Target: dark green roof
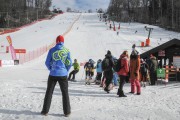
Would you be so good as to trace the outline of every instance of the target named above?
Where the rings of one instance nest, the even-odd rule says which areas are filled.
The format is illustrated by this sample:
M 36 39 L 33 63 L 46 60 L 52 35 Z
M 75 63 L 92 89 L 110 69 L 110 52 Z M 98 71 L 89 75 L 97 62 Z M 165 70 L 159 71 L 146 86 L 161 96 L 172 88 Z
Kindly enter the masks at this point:
M 156 53 L 160 50 L 164 50 L 164 49 L 174 45 L 176 45 L 180 46 L 180 40 L 176 39 L 173 39 L 171 40 L 156 47 L 150 50 L 145 52 L 140 55 L 142 57 L 140 58 L 145 58 L 149 56 L 151 54 Z

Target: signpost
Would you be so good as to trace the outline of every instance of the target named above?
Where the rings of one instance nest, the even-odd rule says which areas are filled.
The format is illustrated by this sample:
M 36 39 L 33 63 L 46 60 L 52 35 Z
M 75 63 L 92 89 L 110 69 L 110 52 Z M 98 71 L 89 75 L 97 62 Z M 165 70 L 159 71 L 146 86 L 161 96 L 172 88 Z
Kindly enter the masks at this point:
M 156 72 L 157 72 L 157 78 L 165 78 L 165 69 L 163 68 L 158 68 Z

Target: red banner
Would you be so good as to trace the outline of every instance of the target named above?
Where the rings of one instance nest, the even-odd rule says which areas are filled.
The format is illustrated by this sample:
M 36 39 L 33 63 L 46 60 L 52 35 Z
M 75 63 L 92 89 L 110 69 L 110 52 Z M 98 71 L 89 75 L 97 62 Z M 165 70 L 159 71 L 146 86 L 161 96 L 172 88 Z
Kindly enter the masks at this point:
M 15 49 L 15 53 L 26 53 L 26 49 Z

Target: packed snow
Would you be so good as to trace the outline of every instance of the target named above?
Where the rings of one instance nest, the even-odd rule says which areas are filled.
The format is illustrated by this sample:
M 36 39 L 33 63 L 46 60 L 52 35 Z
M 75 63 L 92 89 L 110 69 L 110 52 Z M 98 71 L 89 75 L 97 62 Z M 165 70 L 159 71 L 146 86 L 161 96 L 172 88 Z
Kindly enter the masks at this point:
M 116 94 L 118 87 L 114 87 L 112 91 L 108 94 L 98 85 L 85 85 L 85 78 L 83 66 L 82 65 L 79 72 L 76 76 L 77 82 L 69 82 L 69 91 L 71 107 L 71 115 L 67 118 L 64 117 L 62 107 L 62 97 L 58 84 L 55 88 L 50 110 L 48 116 L 42 116 L 40 113 L 42 109 L 43 102 L 47 85 L 47 80 L 49 72 L 44 65 L 47 53 L 34 60 L 23 64 L 11 67 L 0 67 L 0 82 L 1 80 L 0 89 L 0 120 L 62 120 L 140 120 L 179 120 L 180 116 L 180 82 L 169 82 L 166 86 L 162 84 L 154 86 L 147 86 L 146 88 L 142 88 L 142 94 L 139 96 L 133 94 L 129 94 L 130 90 L 130 84 L 126 83 L 124 87 L 124 91 L 127 96 L 126 98 L 119 98 Z M 12 39 L 14 48 L 24 48 L 30 51 L 39 48 L 39 47 L 53 43 L 58 35 L 62 34 L 68 30 L 76 19 L 79 18 L 75 23 L 72 28 L 65 36 L 65 46 L 70 50 L 72 59 L 77 59 L 79 63 L 83 63 L 90 59 L 96 61 L 99 59 L 103 59 L 107 51 L 110 50 L 113 55 L 118 58 L 124 50 L 128 50 L 130 55 L 133 44 L 136 44 L 138 52 L 142 53 L 174 38 L 180 39 L 180 33 L 168 31 L 158 27 L 145 24 L 135 23 L 120 23 L 120 31 L 117 28 L 119 24 L 115 22 L 117 31 L 109 30 L 109 24 L 113 24 L 108 22 L 107 25 L 102 20 L 100 20 L 97 13 L 63 13 L 65 14 L 59 15 L 52 19 L 39 22 L 28 27 L 23 28 L 19 31 L 10 34 L 0 35 L 0 45 L 9 46 L 5 36 L 10 35 Z M 148 33 L 144 27 L 145 26 L 152 27 L 153 29 L 150 38 L 151 42 L 150 47 L 140 47 L 140 43 L 146 40 Z M 0 59 L 11 59 L 11 56 L 4 53 L 5 48 L 1 47 L 0 50 Z M 119 36 L 116 32 L 119 31 Z

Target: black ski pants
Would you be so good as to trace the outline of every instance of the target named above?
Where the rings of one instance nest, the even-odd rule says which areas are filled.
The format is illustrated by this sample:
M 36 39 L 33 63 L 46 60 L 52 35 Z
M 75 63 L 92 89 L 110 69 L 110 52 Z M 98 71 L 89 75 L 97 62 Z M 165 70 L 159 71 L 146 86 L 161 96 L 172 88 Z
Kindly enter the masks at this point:
M 77 72 L 78 74 L 79 70 L 72 70 L 74 71 L 70 72 L 68 79 L 70 80 L 72 75 L 73 75 L 72 79 L 75 80 L 75 76 Z
M 109 86 L 112 82 L 113 76 L 113 71 L 111 70 L 107 70 L 109 71 L 104 71 L 104 75 L 106 79 L 105 84 L 106 84 L 106 88 L 107 90 Z
M 91 77 L 91 71 L 90 70 L 86 70 L 86 79 L 89 77 Z
M 150 71 L 150 77 L 151 85 L 155 85 L 155 84 L 157 80 L 157 76 L 155 71 Z
M 46 94 L 45 93 L 44 103 L 42 111 L 44 113 L 48 113 L 50 108 L 52 97 L 53 92 L 56 84 L 58 81 L 62 94 L 63 108 L 64 114 L 69 114 L 71 112 L 69 96 L 68 91 L 68 85 L 67 76 L 60 77 L 58 76 L 59 77 L 55 76 L 51 76 L 49 75 L 47 87 Z
M 97 72 L 96 80 L 101 81 L 102 73 L 101 72 Z
M 126 81 L 127 76 L 120 75 L 120 77 L 119 75 L 120 79 L 119 90 L 122 91 L 123 91 L 123 87 Z

